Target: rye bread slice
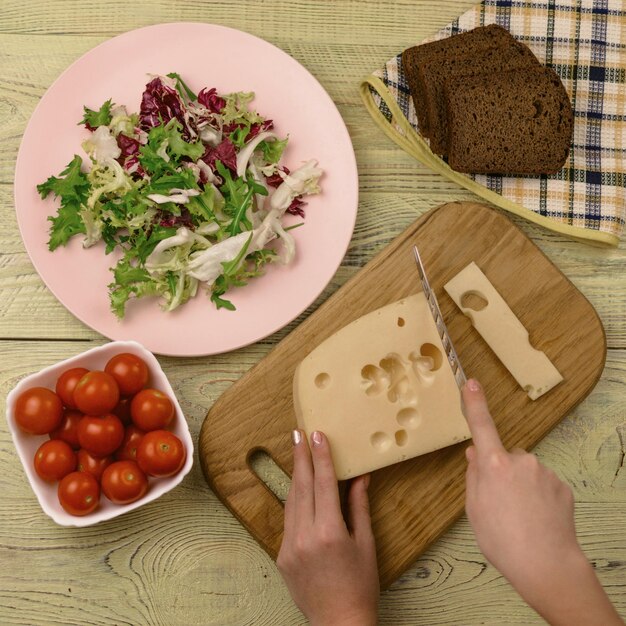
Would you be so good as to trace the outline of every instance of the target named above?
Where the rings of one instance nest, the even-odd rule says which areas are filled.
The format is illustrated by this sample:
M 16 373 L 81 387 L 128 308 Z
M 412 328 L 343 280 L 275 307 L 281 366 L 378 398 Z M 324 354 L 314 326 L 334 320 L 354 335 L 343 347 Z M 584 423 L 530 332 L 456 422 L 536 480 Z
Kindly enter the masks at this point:
M 429 137 L 429 124 L 425 98 L 425 86 L 421 81 L 418 70 L 422 64 L 451 57 L 462 58 L 490 48 L 495 48 L 503 46 L 515 40 L 507 30 L 497 25 L 493 24 L 486 26 L 478 27 L 470 31 L 444 39 L 412 47 L 404 50 L 401 57 L 402 69 L 407 80 L 417 114 L 419 129 L 424 136 Z
M 418 69 L 419 78 L 425 89 L 425 98 L 429 128 L 430 149 L 434 154 L 448 155 L 447 137 L 448 128 L 444 87 L 447 81 L 461 77 L 465 78 L 481 74 L 492 76 L 514 69 L 541 65 L 538 60 L 527 46 L 512 38 L 500 46 L 474 52 L 470 57 L 449 57 L 424 63 Z
M 468 78 L 458 77 L 446 82 L 445 93 L 449 129 L 448 142 L 449 166 L 459 172 L 510 175 L 523 175 L 554 174 L 562 168 L 567 158 L 572 140 L 574 119 L 569 97 L 559 77 L 553 69 L 540 66 L 505 72 L 498 75 L 480 75 Z

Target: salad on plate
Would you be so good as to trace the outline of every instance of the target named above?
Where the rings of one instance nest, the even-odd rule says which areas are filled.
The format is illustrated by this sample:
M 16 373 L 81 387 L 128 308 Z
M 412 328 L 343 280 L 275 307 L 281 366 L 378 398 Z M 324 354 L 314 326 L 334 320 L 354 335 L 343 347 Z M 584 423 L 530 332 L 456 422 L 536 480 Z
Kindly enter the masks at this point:
M 106 254 L 116 251 L 118 255 L 109 289 L 111 308 L 122 319 L 128 300 L 148 296 L 160 297 L 164 310 L 173 311 L 205 288 L 216 308 L 235 309 L 225 295 L 230 288 L 245 285 L 249 279 L 260 275 L 268 262 L 290 263 L 295 255 L 295 242 L 289 227 L 282 221 L 287 213 L 304 217 L 304 196 L 320 192 L 319 181 L 322 171 L 312 159 L 291 170 L 280 162 L 289 138 L 280 139 L 273 130 L 273 122 L 250 108 L 254 93 L 219 94 L 215 88 L 203 89 L 196 95 L 177 73 L 152 77 L 143 93 L 139 113 L 128 114 L 126 107 L 108 100 L 97 111 L 85 107 L 82 123 L 91 133 L 82 146 L 90 161 L 88 171 L 83 171 L 83 159 L 77 154 L 58 177 L 53 176 L 36 187 L 43 199 L 51 193 L 60 198 L 58 213 L 50 218 L 49 250 L 65 245 L 73 236 L 82 236 L 84 248 L 103 242 Z M 281 246 L 270 245 L 278 239 Z

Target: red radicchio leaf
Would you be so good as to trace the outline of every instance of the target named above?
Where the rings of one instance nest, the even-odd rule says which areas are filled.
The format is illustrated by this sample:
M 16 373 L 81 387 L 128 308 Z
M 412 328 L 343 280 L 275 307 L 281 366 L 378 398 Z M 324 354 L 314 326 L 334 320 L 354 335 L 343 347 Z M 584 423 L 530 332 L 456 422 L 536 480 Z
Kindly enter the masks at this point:
M 215 147 L 207 146 L 205 152 L 201 158 L 214 171 L 216 170 L 215 163 L 217 160 L 221 161 L 223 165 L 235 173 L 237 170 L 237 156 L 234 144 L 226 137 L 222 142 Z
M 133 177 L 138 178 L 142 178 L 146 177 L 146 173 L 142 166 L 139 162 L 138 154 L 133 154 L 125 159 L 122 165 L 125 170 L 130 173 Z
M 214 88 L 208 89 L 204 88 L 198 93 L 197 101 L 213 113 L 221 113 L 226 104 L 225 100 L 217 94 L 217 90 Z
M 139 118 L 140 122 L 140 126 L 143 130 L 148 131 L 153 127 L 169 122 L 172 118 L 176 118 L 181 124 L 183 128 L 183 135 L 187 134 L 187 125 L 185 121 L 184 110 L 183 104 L 176 90 L 169 87 L 164 84 L 158 76 L 146 85 L 145 91 L 143 92 Z
M 308 204 L 302 200 L 302 196 L 296 196 L 292 201 L 290 205 L 285 211 L 293 215 L 297 215 L 303 218 L 306 216 L 302 207 Z
M 121 156 L 124 157 L 130 156 L 138 153 L 141 144 L 138 140 L 120 133 L 117 137 L 117 143 L 121 151 Z
M 264 132 L 273 129 L 273 120 L 266 120 L 261 123 L 253 123 L 247 136 L 246 136 L 244 141 L 247 143 L 261 132 Z
M 160 226 L 167 227 L 177 227 L 184 226 L 190 229 L 194 229 L 193 221 L 189 211 L 185 206 L 181 210 L 181 215 L 177 216 L 162 210 L 155 215 L 154 220 L 159 223 Z
M 282 184 L 283 180 L 278 171 L 270 176 L 266 176 L 266 181 L 269 186 L 276 188 Z M 287 167 L 280 167 L 279 169 L 283 171 L 287 175 L 289 175 L 290 171 Z

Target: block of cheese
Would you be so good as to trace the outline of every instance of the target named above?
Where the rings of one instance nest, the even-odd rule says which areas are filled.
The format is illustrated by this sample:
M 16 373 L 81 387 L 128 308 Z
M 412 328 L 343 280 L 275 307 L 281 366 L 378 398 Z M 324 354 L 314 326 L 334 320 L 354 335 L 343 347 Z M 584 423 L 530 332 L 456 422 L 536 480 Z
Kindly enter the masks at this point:
M 537 399 L 564 379 L 543 351 L 535 349 L 530 343 L 528 332 L 478 266 L 473 261 L 443 287 L 457 305 L 469 318 L 476 329 L 489 346 L 532 400 Z
M 313 350 L 297 367 L 293 383 L 294 405 L 298 426 L 309 435 L 316 430 L 324 431 L 330 441 L 335 469 L 339 479 L 346 479 L 468 439 L 470 434 L 461 410 L 460 395 L 423 293 L 421 292 L 367 314 L 344 327 Z

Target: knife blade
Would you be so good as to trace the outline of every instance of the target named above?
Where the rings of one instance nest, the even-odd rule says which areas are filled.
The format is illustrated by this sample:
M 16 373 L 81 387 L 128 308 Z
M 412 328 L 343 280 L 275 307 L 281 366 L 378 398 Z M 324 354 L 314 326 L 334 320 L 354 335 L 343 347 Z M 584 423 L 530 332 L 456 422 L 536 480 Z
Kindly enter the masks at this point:
M 418 272 L 424 293 L 431 313 L 433 318 L 445 352 L 453 373 L 457 386 L 461 389 L 466 384 L 467 379 L 460 362 L 457 353 L 451 340 L 437 301 L 436 297 L 429 283 L 422 260 L 417 247 L 414 244 L 413 249 Z

